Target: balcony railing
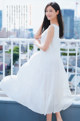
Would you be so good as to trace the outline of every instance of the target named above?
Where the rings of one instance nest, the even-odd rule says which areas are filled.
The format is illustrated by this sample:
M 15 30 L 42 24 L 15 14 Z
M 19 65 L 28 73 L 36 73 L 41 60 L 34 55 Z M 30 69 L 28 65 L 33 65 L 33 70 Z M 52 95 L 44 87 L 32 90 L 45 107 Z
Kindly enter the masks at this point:
M 73 39 L 67 40 L 69 39 L 60 39 L 60 51 L 61 57 L 63 61 L 64 67 L 67 73 L 69 78 L 69 82 L 71 91 L 74 96 L 80 96 L 80 68 L 80 40 L 76 39 L 78 40 Z M 2 65 L 3 67 L 1 71 L 0 69 L 0 71 L 2 76 L 0 80 L 6 76 L 5 69 L 6 71 L 6 58 L 8 58 L 6 54 L 6 53 L 10 51 L 8 50 L 11 49 L 11 52 L 9 54 L 10 56 L 9 55 L 10 61 L 9 60 L 10 68 L 11 69 L 9 74 L 14 74 L 14 60 L 13 56 L 14 52 L 14 47 L 17 46 L 18 46 L 19 50 L 18 68 L 19 69 L 23 63 L 22 63 L 21 59 L 22 61 L 22 55 L 24 54 L 26 58 L 25 62 L 26 61 L 27 62 L 31 56 L 31 55 L 37 51 L 38 51 L 38 49 L 33 43 L 34 39 L 20 38 L 0 38 L 0 58 L 3 58 L 1 59 L 0 60 L 1 63 L 2 61 Z M 34 46 L 33 47 L 30 51 L 30 45 Z M 0 92 L 1 96 L 3 94 L 1 90 Z M 26 50 L 27 47 L 27 52 Z M 7 64 L 8 66 L 8 61 Z M 25 51 L 24 49 L 25 47 Z M 24 58 L 23 59 L 24 61 Z M 1 69 L 1 66 L 0 68 Z

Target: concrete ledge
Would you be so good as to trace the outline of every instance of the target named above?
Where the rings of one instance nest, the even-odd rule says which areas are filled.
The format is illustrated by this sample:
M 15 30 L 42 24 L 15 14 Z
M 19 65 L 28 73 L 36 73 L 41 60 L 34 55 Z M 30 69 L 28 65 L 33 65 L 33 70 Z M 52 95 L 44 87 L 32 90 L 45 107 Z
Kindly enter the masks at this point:
M 46 116 L 42 115 L 44 114 L 39 114 L 32 111 L 28 108 L 12 100 L 11 102 L 10 98 L 8 98 L 0 97 L 0 121 L 46 121 Z M 61 111 L 61 116 L 62 114 L 63 121 L 80 121 L 80 101 L 75 101 L 73 105 L 70 106 L 70 107 L 63 111 Z M 56 121 L 56 118 L 54 112 L 53 114 L 52 121 Z

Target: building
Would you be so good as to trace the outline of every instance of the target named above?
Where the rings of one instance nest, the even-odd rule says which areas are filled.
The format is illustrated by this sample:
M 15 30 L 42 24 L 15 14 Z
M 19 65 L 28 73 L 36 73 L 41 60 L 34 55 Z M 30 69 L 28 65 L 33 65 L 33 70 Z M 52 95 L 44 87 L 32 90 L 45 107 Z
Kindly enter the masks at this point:
M 80 39 L 80 18 L 77 19 L 76 17 L 74 20 L 74 38 L 76 39 Z
M 70 9 L 62 9 L 61 12 L 62 10 L 62 14 L 64 25 L 64 38 L 69 39 L 73 38 L 74 36 L 74 10 Z
M 0 10 L 0 31 L 2 28 L 2 10 Z

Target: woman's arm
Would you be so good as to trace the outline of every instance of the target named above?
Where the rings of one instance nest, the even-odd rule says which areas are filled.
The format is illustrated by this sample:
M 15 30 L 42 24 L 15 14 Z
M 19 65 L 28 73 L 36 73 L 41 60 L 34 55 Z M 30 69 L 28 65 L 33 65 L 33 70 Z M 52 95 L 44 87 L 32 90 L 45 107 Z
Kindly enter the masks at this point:
M 40 35 L 41 36 L 42 24 L 41 25 L 39 29 L 35 35 L 34 34 L 35 39 L 39 39 Z
M 54 27 L 50 25 L 48 29 L 48 31 L 46 39 L 44 43 L 42 44 L 38 43 L 40 42 L 35 41 L 34 44 L 36 44 L 38 47 L 39 48 L 43 50 L 44 51 L 46 51 L 49 47 L 49 46 L 52 41 L 54 34 Z
M 35 35 L 34 36 L 35 39 L 40 43 L 41 43 L 39 39 L 41 38 L 41 36 L 42 24 L 41 25 L 39 29 Z

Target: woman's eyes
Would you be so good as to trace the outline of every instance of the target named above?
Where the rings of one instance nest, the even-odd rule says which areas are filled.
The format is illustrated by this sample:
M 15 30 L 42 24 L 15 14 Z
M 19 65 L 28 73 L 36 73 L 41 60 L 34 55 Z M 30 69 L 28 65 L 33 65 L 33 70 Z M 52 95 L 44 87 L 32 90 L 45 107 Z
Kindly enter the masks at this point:
M 48 11 L 45 12 L 52 12 L 52 10 Z

